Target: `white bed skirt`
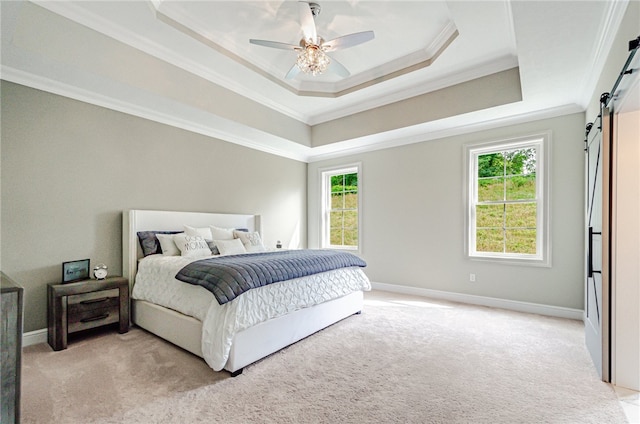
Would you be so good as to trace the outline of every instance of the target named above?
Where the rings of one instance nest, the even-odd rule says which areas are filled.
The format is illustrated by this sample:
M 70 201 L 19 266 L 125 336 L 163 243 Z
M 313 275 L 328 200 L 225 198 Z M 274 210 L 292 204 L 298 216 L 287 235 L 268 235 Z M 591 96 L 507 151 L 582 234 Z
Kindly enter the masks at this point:
M 230 354 L 224 369 L 234 373 L 254 362 L 310 335 L 336 322 L 361 311 L 363 307 L 363 292 L 359 291 L 312 307 L 302 309 L 261 323 L 236 333 L 231 346 Z M 132 300 L 132 319 L 133 323 L 202 358 L 202 322 L 194 318 L 142 300 Z

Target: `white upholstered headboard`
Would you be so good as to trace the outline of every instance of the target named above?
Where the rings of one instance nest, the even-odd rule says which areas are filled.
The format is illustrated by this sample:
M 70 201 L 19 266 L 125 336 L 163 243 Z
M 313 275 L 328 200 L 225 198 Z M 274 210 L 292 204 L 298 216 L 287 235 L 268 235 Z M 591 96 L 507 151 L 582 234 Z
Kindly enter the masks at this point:
M 223 228 L 243 228 L 261 233 L 260 215 L 226 214 L 191 212 L 140 210 L 125 210 L 123 214 L 123 276 L 129 279 L 130 287 L 134 284 L 138 261 L 143 255 L 137 235 L 137 231 L 184 231 L 184 225 L 195 227 L 205 227 L 212 225 Z

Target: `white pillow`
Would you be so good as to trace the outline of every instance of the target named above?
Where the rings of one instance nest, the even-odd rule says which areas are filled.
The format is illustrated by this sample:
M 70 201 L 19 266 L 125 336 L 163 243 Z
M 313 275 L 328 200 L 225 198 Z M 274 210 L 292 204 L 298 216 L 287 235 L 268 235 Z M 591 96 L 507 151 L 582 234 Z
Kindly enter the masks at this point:
M 213 226 L 209 226 L 213 240 L 230 240 L 235 238 L 234 235 L 234 229 L 218 228 L 220 227 Z
M 201 257 L 210 256 L 212 253 L 203 237 L 198 235 L 194 236 L 188 235 L 184 233 L 174 235 L 174 242 L 180 251 L 183 257 Z
M 264 246 L 259 233 L 257 232 L 252 232 L 234 231 L 234 235 L 237 239 L 241 240 L 247 252 L 262 252 L 266 250 Z
M 240 239 L 233 239 L 231 240 L 214 240 L 215 244 L 219 250 L 221 255 L 230 255 L 246 253 L 246 249 Z
M 156 234 L 162 250 L 162 255 L 169 256 L 179 256 L 180 252 L 173 239 L 176 234 Z
M 206 240 L 211 240 L 213 239 L 211 231 L 212 230 L 208 227 L 196 228 L 186 225 L 184 225 L 184 233 L 190 236 L 198 236 L 198 235 L 202 237 Z

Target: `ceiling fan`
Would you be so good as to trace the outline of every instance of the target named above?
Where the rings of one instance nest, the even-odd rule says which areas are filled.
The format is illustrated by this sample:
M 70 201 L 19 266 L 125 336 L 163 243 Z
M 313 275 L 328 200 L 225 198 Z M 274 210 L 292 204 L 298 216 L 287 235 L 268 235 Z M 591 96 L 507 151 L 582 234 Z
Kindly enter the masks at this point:
M 262 46 L 280 49 L 297 51 L 298 55 L 296 62 L 286 74 L 285 79 L 292 79 L 301 71 L 315 76 L 321 74 L 328 69 L 342 77 L 347 77 L 351 74 L 343 65 L 334 58 L 329 58 L 326 53 L 348 48 L 374 39 L 374 31 L 367 31 L 349 34 L 327 41 L 318 36 L 315 23 L 315 18 L 321 11 L 320 5 L 312 2 L 299 1 L 298 5 L 303 36 L 298 45 L 266 40 L 250 39 L 250 43 Z

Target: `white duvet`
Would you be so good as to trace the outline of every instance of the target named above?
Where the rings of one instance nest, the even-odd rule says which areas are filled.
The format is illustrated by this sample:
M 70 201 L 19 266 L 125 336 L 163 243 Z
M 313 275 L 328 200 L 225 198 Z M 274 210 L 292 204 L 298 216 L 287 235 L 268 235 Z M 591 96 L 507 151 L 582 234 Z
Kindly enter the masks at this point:
M 132 294 L 132 298 L 157 304 L 196 318 L 203 322 L 202 349 L 204 359 L 210 367 L 217 371 L 222 370 L 227 361 L 232 341 L 236 333 L 264 321 L 281 316 L 294 311 L 344 296 L 355 291 L 370 290 L 370 282 L 360 267 L 341 269 L 281 282 L 250 290 L 224 305 L 220 305 L 213 295 L 203 287 L 191 285 L 175 279 L 177 272 L 189 263 L 203 258 L 194 259 L 175 256 L 152 255 L 140 260 Z

